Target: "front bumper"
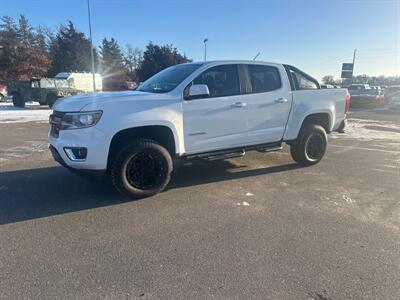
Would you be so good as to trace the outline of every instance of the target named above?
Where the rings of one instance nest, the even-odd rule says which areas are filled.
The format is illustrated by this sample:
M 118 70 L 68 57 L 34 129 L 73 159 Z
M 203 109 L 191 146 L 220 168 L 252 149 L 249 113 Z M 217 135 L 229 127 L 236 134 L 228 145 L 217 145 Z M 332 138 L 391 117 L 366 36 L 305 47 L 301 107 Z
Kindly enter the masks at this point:
M 66 163 L 58 152 L 57 149 L 51 145 L 50 144 L 49 149 L 55 161 L 56 161 L 61 165 L 71 171 L 72 173 L 80 175 L 86 177 L 84 178 L 97 179 L 101 179 L 106 178 L 107 174 L 106 170 L 98 170 L 80 169 L 76 169 L 69 166 Z
M 63 159 L 54 146 L 50 145 L 49 144 L 49 149 L 52 155 L 54 160 L 64 167 L 67 167 L 68 169 L 68 166 Z
M 88 170 L 105 170 L 107 167 L 108 154 L 110 142 L 110 139 L 107 134 L 93 126 L 93 127 L 71 130 L 61 130 L 57 136 L 54 136 L 50 131 L 48 136 L 50 144 L 50 150 L 55 160 L 63 166 L 69 168 L 79 170 L 83 169 Z M 68 156 L 65 150 L 67 148 L 87 148 L 87 155 L 85 159 L 81 160 L 72 160 Z

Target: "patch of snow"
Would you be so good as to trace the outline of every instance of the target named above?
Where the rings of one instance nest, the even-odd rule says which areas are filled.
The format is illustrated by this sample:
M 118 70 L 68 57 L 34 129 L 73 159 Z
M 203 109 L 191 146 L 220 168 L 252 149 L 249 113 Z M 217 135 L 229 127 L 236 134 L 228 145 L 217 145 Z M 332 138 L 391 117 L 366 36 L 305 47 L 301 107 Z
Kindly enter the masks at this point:
M 52 110 L 48 108 L 41 108 L 37 102 L 30 102 L 26 103 L 26 108 L 20 108 L 14 107 L 12 103 L 5 103 L 0 103 L 0 123 L 12 123 L 31 122 L 33 121 L 42 123 L 44 122 L 48 122 L 49 117 L 52 112 Z
M 243 206 L 241 205 L 245 206 L 249 206 L 250 204 L 248 202 L 244 201 L 240 203 L 237 203 L 238 206 Z
M 344 200 L 348 203 L 352 203 L 355 201 L 349 197 L 350 196 L 344 195 L 342 196 Z
M 22 146 L 18 146 L 3 150 L 0 150 L 0 154 L 4 157 L 6 157 L 2 159 L 5 160 L 8 158 L 12 159 L 13 158 L 23 158 L 28 157 L 35 153 L 41 153 L 48 150 L 48 142 L 46 141 L 28 141 Z
M 334 139 L 347 138 L 360 140 L 365 141 L 382 140 L 386 140 L 395 141 L 397 146 L 400 142 L 400 126 L 386 121 L 369 120 L 359 119 L 355 119 L 353 118 L 348 120 L 347 125 L 345 129 L 345 133 L 333 133 L 329 136 Z

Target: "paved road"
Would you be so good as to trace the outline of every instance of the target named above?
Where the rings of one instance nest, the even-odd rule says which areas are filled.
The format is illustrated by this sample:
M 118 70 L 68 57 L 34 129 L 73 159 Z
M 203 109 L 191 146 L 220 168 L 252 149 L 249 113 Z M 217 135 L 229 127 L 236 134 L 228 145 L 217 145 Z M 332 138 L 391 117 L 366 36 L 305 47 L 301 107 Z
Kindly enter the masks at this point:
M 197 164 L 181 168 L 169 189 L 157 196 L 132 202 L 122 198 L 105 182 L 90 182 L 70 173 L 53 163 L 46 148 L 47 124 L 34 122 L 0 124 L 0 299 L 92 299 L 96 298 L 125 299 L 400 299 L 400 116 L 387 111 L 352 112 L 348 133 L 330 135 L 330 146 L 325 159 L 315 167 L 301 168 L 294 164 L 287 150 L 273 154 L 250 153 L 245 158 L 219 162 Z

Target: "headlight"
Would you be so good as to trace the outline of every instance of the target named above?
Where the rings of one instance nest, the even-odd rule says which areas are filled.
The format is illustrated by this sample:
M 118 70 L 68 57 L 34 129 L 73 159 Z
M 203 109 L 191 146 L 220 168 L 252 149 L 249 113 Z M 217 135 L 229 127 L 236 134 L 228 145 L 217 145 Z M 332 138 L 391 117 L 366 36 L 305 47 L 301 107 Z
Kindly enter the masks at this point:
M 96 125 L 100 119 L 102 114 L 102 111 L 93 111 L 91 112 L 67 113 L 63 116 L 61 123 L 61 130 L 70 129 L 86 128 L 89 127 Z

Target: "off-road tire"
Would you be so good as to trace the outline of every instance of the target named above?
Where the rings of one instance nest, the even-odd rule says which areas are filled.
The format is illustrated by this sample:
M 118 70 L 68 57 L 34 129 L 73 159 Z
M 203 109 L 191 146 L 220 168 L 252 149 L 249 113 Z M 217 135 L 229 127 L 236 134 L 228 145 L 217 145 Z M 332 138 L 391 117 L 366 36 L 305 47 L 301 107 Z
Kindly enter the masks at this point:
M 298 163 L 305 166 L 308 166 L 316 164 L 322 159 L 326 151 L 327 147 L 327 135 L 325 130 L 322 126 L 314 124 L 305 124 L 300 131 L 298 138 L 291 144 L 290 150 L 292 158 Z
M 25 102 L 19 93 L 14 93 L 12 96 L 13 105 L 16 107 L 23 108 L 25 107 Z
M 57 100 L 57 98 L 58 100 L 57 95 L 50 93 L 52 94 L 48 94 L 46 97 L 46 99 L 47 105 L 51 108 L 52 108 L 54 104 Z
M 171 156 L 167 149 L 155 141 L 146 139 L 139 139 L 125 145 L 114 157 L 109 171 L 111 182 L 118 191 L 124 195 L 135 198 L 142 198 L 154 195 L 162 191 L 169 183 L 173 169 L 173 164 Z M 154 178 L 153 183 L 147 185 L 142 182 L 152 181 Z

